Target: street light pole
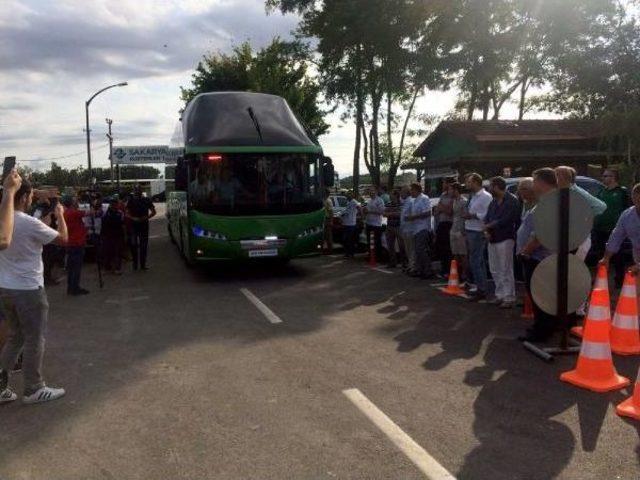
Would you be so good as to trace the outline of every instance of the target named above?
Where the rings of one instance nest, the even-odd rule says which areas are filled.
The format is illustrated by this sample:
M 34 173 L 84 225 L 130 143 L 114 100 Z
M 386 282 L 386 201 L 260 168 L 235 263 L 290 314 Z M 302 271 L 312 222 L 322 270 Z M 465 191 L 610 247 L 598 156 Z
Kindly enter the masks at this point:
M 106 122 L 108 126 L 108 130 L 107 137 L 109 141 L 109 149 L 110 171 L 110 176 L 111 188 L 113 188 L 114 178 L 113 155 L 113 144 L 112 127 L 113 119 L 105 118 Z
M 89 111 L 89 107 L 94 98 L 103 92 L 112 88 L 119 87 L 127 86 L 129 84 L 126 82 L 122 82 L 117 84 L 116 84 L 105 87 L 93 94 L 85 103 L 86 129 L 87 158 L 88 171 L 89 175 L 89 181 L 90 183 L 93 176 L 91 158 L 90 135 Z

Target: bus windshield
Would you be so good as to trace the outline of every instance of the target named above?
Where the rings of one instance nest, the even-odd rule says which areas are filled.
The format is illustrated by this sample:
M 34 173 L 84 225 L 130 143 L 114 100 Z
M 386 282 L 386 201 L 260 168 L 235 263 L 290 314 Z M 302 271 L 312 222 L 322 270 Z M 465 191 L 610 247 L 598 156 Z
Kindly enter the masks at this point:
M 202 154 L 201 160 L 191 167 L 189 173 L 189 200 L 191 208 L 207 213 L 222 215 L 270 215 L 311 212 L 322 208 L 322 197 L 320 189 L 320 160 L 318 155 L 310 154 L 213 154 Z

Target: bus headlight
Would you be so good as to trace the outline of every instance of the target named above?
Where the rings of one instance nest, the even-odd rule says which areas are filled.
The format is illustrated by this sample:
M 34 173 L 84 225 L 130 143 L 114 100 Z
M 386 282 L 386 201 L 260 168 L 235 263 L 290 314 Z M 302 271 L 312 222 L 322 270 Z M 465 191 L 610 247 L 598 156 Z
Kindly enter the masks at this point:
M 221 241 L 225 241 L 228 239 L 223 234 L 213 231 L 205 229 L 199 226 L 194 226 L 192 230 L 194 235 L 198 237 Z
M 297 236 L 297 238 L 303 238 L 315 235 L 322 233 L 324 227 L 320 226 L 315 226 L 317 227 L 311 227 L 306 229 Z

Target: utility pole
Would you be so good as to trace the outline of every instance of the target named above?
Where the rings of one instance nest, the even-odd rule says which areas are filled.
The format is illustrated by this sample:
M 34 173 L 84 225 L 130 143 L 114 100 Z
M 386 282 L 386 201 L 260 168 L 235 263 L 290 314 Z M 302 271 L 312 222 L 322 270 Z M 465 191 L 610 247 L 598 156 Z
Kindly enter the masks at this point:
M 110 176 L 111 188 L 113 188 L 114 178 L 113 152 L 113 144 L 112 127 L 113 119 L 105 118 L 106 122 L 108 126 L 108 132 L 106 135 L 109 141 L 109 149 L 110 171 Z
M 91 157 L 90 134 L 89 107 L 94 98 L 103 92 L 112 88 L 119 87 L 127 86 L 129 84 L 126 82 L 123 82 L 116 84 L 105 87 L 93 94 L 85 103 L 86 136 L 87 152 L 87 162 L 89 177 L 89 182 L 91 186 L 93 174 Z

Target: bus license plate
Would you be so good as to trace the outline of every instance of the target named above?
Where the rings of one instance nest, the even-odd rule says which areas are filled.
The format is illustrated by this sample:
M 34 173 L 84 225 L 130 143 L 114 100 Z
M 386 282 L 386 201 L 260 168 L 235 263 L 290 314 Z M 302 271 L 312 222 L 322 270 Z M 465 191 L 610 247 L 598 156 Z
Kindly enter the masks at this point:
M 276 249 L 268 249 L 264 250 L 250 250 L 249 253 L 249 257 L 251 258 L 262 257 L 274 257 L 278 255 L 278 250 Z

